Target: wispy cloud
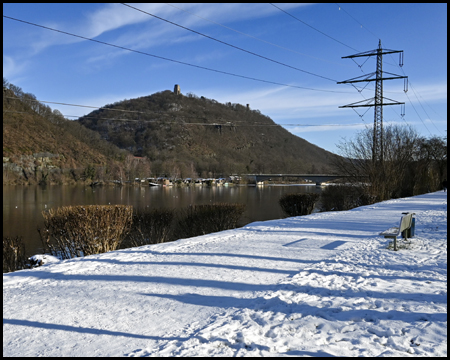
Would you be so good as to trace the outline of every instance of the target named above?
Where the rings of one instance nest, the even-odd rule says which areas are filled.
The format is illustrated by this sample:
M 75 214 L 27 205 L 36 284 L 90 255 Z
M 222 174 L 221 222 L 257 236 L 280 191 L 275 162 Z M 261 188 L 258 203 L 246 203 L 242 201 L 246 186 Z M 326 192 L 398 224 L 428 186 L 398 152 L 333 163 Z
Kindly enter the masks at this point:
M 87 15 L 84 26 L 86 29 L 85 33 L 87 37 L 96 37 L 106 32 L 120 28 L 125 26 L 139 23 L 149 21 L 149 16 L 141 12 L 126 10 L 122 4 L 108 4 L 103 8 Z M 150 4 L 152 8 L 156 11 L 161 7 L 165 6 L 162 4 Z
M 361 130 L 367 127 L 367 124 L 362 123 L 360 124 L 356 124 L 350 125 L 343 127 L 342 124 L 328 124 L 316 126 L 306 126 L 290 127 L 286 127 L 291 133 L 296 134 L 312 132 L 334 132 L 337 130 L 341 130 L 345 129 L 346 131 L 355 130 Z
M 363 122 L 348 127 L 348 130 L 364 128 L 365 122 L 369 118 L 373 122 L 373 110 L 369 110 L 362 120 L 355 112 L 348 108 L 340 108 L 338 107 L 363 98 L 355 91 L 355 95 L 344 93 L 338 93 L 318 92 L 287 88 L 282 86 L 266 86 L 255 90 L 239 91 L 232 89 L 203 89 L 197 93 L 196 88 L 190 91 L 200 95 L 206 94 L 222 103 L 230 102 L 244 104 L 250 104 L 251 109 L 258 109 L 264 114 L 270 116 L 276 123 L 295 123 L 299 121 L 310 124 L 309 119 L 317 119 L 319 125 L 330 123 L 328 118 L 342 118 L 343 124 Z M 446 100 L 447 94 L 446 84 L 442 83 L 417 85 L 416 91 L 421 95 L 420 100 L 423 105 L 423 100 L 430 102 L 442 100 Z M 292 132 L 333 131 L 337 127 L 332 126 L 328 127 L 310 127 L 288 128 Z M 393 116 L 385 121 L 405 121 L 399 116 L 400 108 L 396 112 L 389 113 Z M 417 109 L 418 103 L 417 98 L 410 94 L 409 98 Z M 368 108 L 361 108 L 356 110 L 361 116 Z M 324 88 L 324 90 L 337 90 L 334 88 Z M 406 104 L 407 108 L 409 103 L 407 98 Z M 372 94 L 364 95 L 369 98 Z
M 416 102 L 417 100 L 415 94 L 421 94 L 418 97 L 421 102 L 423 100 L 432 102 L 437 101 L 447 100 L 447 82 L 443 81 L 438 83 L 426 83 L 428 84 L 423 83 L 415 84 L 414 82 L 414 87 L 410 86 L 410 90 L 408 91 L 409 97 L 412 101 Z
M 6 78 L 10 78 L 20 71 L 20 68 L 16 63 L 11 56 L 9 56 L 3 55 L 3 74 Z
M 65 102 L 69 103 L 95 107 L 103 107 L 108 104 L 112 104 L 116 102 L 122 101 L 126 99 L 133 99 L 149 95 L 148 93 L 134 92 L 128 91 L 130 92 L 114 93 L 109 93 L 105 94 L 95 97 L 71 97 L 67 99 L 63 97 L 57 100 L 60 102 Z M 48 105 L 53 109 L 58 109 L 64 115 L 70 115 L 78 117 L 85 116 L 96 109 L 85 107 L 77 107 L 51 104 Z M 159 90 L 154 88 L 153 92 L 157 92 Z M 70 119 L 74 120 L 74 117 L 70 117 Z M 151 93 L 153 91 L 150 89 Z
M 290 88 L 279 86 L 269 86 L 253 90 L 238 92 L 232 89 L 210 89 L 206 92 L 220 102 L 228 102 L 246 104 L 250 104 L 251 109 L 258 109 L 265 114 L 269 114 L 275 120 L 298 119 L 316 117 L 322 117 L 333 114 L 335 116 L 343 112 L 337 107 L 345 103 L 345 94 L 337 93 L 315 92 Z
M 113 40 L 120 46 L 134 45 L 142 48 L 157 44 L 163 44 L 176 39 L 172 36 L 179 34 L 182 30 L 146 14 L 119 4 L 108 4 L 100 9 L 87 14 L 84 19 L 80 19 L 76 24 L 53 21 L 41 25 L 76 34 L 89 38 L 97 38 L 102 35 L 119 29 L 123 32 Z M 265 17 L 275 13 L 276 9 L 264 4 L 180 4 L 183 8 L 192 12 L 224 23 Z M 183 12 L 166 4 L 151 4 L 134 4 L 135 7 L 185 26 L 196 26 L 198 29 L 212 24 L 192 15 L 188 16 Z M 30 44 L 36 54 L 49 46 L 67 44 L 84 40 L 57 33 L 52 33 L 47 30 L 42 30 L 39 34 L 39 38 Z M 145 31 L 128 28 L 130 25 L 148 23 Z M 305 6 L 305 4 L 291 5 L 289 7 Z M 185 36 L 184 40 L 193 40 Z

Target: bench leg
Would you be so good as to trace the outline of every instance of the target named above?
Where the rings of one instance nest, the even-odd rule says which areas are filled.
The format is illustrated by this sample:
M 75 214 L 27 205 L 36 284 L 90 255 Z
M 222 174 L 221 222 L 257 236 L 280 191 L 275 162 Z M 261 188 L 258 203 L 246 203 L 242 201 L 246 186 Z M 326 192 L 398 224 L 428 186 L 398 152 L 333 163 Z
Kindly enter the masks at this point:
M 397 237 L 394 237 L 394 251 L 395 251 L 399 250 L 397 248 Z

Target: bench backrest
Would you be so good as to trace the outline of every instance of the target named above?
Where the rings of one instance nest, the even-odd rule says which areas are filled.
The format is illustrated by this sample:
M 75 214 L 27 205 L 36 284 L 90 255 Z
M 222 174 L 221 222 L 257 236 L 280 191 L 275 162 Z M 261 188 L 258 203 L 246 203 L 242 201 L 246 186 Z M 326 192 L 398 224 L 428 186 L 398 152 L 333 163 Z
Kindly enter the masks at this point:
M 404 215 L 401 219 L 400 224 L 399 233 L 403 232 L 405 230 L 410 228 L 411 226 L 413 214 L 412 213 L 410 214 Z

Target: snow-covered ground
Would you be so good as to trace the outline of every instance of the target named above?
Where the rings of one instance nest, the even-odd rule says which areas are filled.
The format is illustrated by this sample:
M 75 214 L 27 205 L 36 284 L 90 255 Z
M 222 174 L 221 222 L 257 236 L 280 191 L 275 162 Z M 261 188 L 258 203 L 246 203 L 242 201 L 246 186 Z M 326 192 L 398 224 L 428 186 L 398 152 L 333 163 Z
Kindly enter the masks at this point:
M 3 274 L 3 356 L 447 356 L 447 194 L 442 191 L 414 197 L 392 200 L 343 212 L 318 213 L 307 216 L 253 223 L 241 228 L 163 244 L 146 246 L 48 264 L 35 269 Z M 403 211 L 416 212 L 416 234 L 408 248 L 395 252 L 386 248 L 390 241 L 377 234 L 397 224 Z

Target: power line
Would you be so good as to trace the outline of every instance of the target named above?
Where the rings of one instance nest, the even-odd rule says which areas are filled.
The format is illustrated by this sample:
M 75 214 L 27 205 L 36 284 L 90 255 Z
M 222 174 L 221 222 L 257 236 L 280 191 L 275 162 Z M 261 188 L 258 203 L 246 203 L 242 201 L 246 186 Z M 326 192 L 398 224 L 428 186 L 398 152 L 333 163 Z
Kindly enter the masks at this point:
M 343 127 L 359 125 L 358 123 L 352 124 L 302 124 L 298 123 L 288 124 L 269 124 L 257 123 L 237 125 L 234 123 L 241 123 L 246 121 L 235 120 L 233 123 L 229 122 L 221 123 L 196 123 L 176 122 L 164 121 L 164 123 L 174 123 L 186 125 L 198 125 L 213 126 L 217 125 L 242 126 L 298 126 L 317 127 L 330 126 Z M 101 110 L 117 111 L 148 115 L 154 115 L 171 117 L 175 117 L 174 115 L 160 112 L 147 112 L 118 109 L 112 109 L 104 107 L 97 107 L 85 105 L 64 103 L 59 102 L 45 101 L 34 99 L 28 100 L 29 101 L 41 103 L 46 103 L 78 107 L 93 108 Z M 131 121 L 150 123 L 164 120 L 150 120 L 136 119 L 114 118 L 101 118 L 93 116 L 83 115 L 84 116 L 72 115 L 63 115 L 61 116 L 84 118 L 91 118 L 101 120 Z M 16 113 L 32 113 L 27 111 L 23 112 L 15 111 L 3 110 L 3 112 Z M 199 116 L 184 116 L 183 114 L 182 118 L 195 119 L 199 119 Z M 5 96 L 4 98 L 21 101 L 24 101 L 19 98 Z M 219 118 L 210 118 L 210 120 L 223 120 L 222 116 Z
M 85 105 L 73 104 L 58 102 L 47 101 L 34 99 L 27 99 L 26 101 L 55 104 L 60 105 L 68 106 L 81 107 L 97 109 L 102 110 L 116 111 L 127 112 L 137 113 L 146 114 L 146 112 L 136 111 L 132 110 L 114 109 L 109 108 L 105 107 L 101 107 L 91 106 Z M 20 98 L 12 97 L 5 96 L 4 98 L 22 101 Z
M 432 111 L 442 119 L 444 120 L 444 118 L 438 113 L 424 100 L 422 96 L 420 96 L 420 93 L 419 96 L 420 97 L 422 98 L 423 102 L 425 102 Z M 414 88 L 413 87 L 411 83 L 409 82 L 410 85 L 414 92 L 415 94 Z M 428 113 L 427 116 L 429 116 Z M 415 93 L 416 96 L 417 98 L 417 96 Z
M 74 104 L 58 102 L 46 101 L 35 99 L 28 99 L 24 102 L 28 101 L 42 103 L 54 104 L 67 106 L 82 107 L 95 109 L 102 110 L 115 111 L 133 113 L 147 115 L 170 116 L 175 116 L 173 115 L 162 112 L 156 111 L 148 112 L 131 110 L 117 109 L 110 108 L 106 107 L 99 107 L 86 105 Z M 135 121 L 143 121 L 138 119 L 136 120 L 126 119 L 104 118 L 98 118 L 99 119 Z M 68 115 L 64 115 L 64 116 L 84 118 L 97 118 L 92 116 L 90 117 L 86 115 L 80 116 Z M 3 98 L 8 99 L 23 101 L 19 98 L 6 96 Z M 187 116 L 183 115 L 183 118 L 199 119 L 199 116 Z M 223 118 L 215 118 L 212 120 L 220 120 Z M 299 124 L 294 124 L 291 126 L 302 126 Z M 243 121 L 233 121 L 236 122 L 245 122 Z M 12 111 L 4 111 L 7 112 L 14 112 Z M 310 126 L 316 126 L 314 125 L 307 125 Z M 212 125 L 210 124 L 204 124 L 207 125 Z
M 301 72 L 331 81 L 336 82 L 336 80 L 320 75 L 298 68 L 264 56 L 242 48 L 217 39 L 199 32 L 176 23 L 160 17 L 140 9 L 124 3 L 120 3 L 123 5 L 141 12 L 153 17 L 176 26 L 207 38 L 220 43 L 231 47 L 247 53 L 258 57 L 272 62 Z
M 120 46 L 89 38 L 67 32 L 26 21 L 4 15 L 2 17 L 16 21 L 53 31 L 68 35 L 106 45 L 125 50 L 160 59 L 193 67 L 205 70 L 211 71 L 228 75 L 266 83 L 295 88 L 316 91 L 339 93 L 350 93 L 348 92 L 318 89 L 298 86 L 280 83 L 256 78 L 236 74 L 215 69 L 205 67 L 184 62 L 148 53 L 140 51 L 127 48 Z
M 442 134 L 442 133 L 437 127 L 434 123 L 431 118 L 427 113 L 421 103 L 410 81 L 408 80 L 410 86 L 413 91 L 415 96 L 425 113 L 428 117 L 430 121 L 437 130 Z M 362 24 L 344 9 L 338 4 L 337 5 L 339 6 L 339 10 L 342 10 L 355 21 L 363 28 L 363 27 L 375 37 L 378 38 L 375 34 Z M 430 133 L 431 134 L 430 130 L 428 128 L 410 100 L 409 96 L 407 96 L 408 99 L 413 108 L 420 120 Z M 406 75 L 402 67 L 400 66 L 392 59 L 394 62 L 394 64 L 389 64 L 399 67 L 403 74 L 404 75 Z M 429 107 L 437 114 L 431 107 L 431 106 Z M 388 55 L 392 58 L 391 54 Z M 404 93 L 407 95 L 406 92 Z M 407 124 L 406 120 L 405 121 Z
M 370 107 L 374 106 L 373 146 L 372 147 L 372 160 L 374 164 L 378 162 L 382 164 L 384 161 L 384 148 L 383 113 L 383 106 L 390 105 L 405 104 L 389 99 L 383 97 L 383 80 L 404 79 L 408 78 L 405 76 L 400 76 L 389 73 L 390 77 L 383 77 L 384 73 L 382 69 L 383 61 L 383 55 L 387 54 L 396 53 L 402 54 L 402 50 L 398 50 L 382 49 L 381 40 L 379 40 L 378 48 L 376 50 L 368 51 L 344 57 L 342 58 L 366 57 L 377 56 L 376 72 L 373 73 L 366 76 L 361 80 L 362 76 L 349 80 L 337 83 L 339 84 L 344 83 L 367 82 L 375 81 L 375 97 L 371 99 L 364 104 L 359 104 L 362 102 L 359 102 L 339 107 L 341 108 L 350 107 L 350 108 L 361 107 Z M 387 103 L 382 100 L 391 100 L 391 103 Z M 375 78 L 369 78 L 375 74 Z M 373 100 L 374 104 L 370 104 Z
M 436 129 L 442 134 L 442 133 L 437 127 L 431 119 L 431 118 L 428 114 L 424 108 L 417 95 L 414 89 L 411 84 L 411 83 L 409 84 L 411 88 L 413 91 L 414 95 L 415 95 L 417 100 L 425 113 L 426 114 L 428 118 Z
M 294 16 L 286 11 L 271 3 L 271 5 L 290 16 L 302 23 L 310 27 L 325 36 L 353 50 L 358 51 L 352 47 L 343 43 L 340 41 L 317 29 L 298 18 Z M 358 89 L 355 85 L 351 84 L 361 95 L 364 99 L 365 98 L 362 94 L 361 92 L 366 88 Z M 353 59 L 352 59 L 359 67 L 362 72 L 364 73 L 365 72 L 361 69 L 364 64 L 368 59 L 361 65 L 357 64 L 355 60 Z M 348 85 L 350 84 L 345 84 Z
M 443 134 L 437 127 L 431 119 L 431 118 L 427 113 L 423 107 L 413 87 L 411 82 L 408 82 L 409 85 L 413 91 L 414 94 L 417 100 L 427 116 L 428 116 L 428 118 L 435 128 L 442 134 Z M 416 113 L 420 120 L 430 133 L 432 135 L 430 131 L 421 117 L 415 108 L 410 99 L 408 95 L 407 97 L 410 103 L 413 107 Z M 400 67 L 403 73 L 404 75 L 404 71 L 402 67 Z M 406 91 L 405 94 L 407 95 Z
M 298 123 L 284 124 L 264 124 L 260 123 L 246 124 L 235 124 L 235 122 L 242 122 L 244 121 L 239 121 L 220 123 L 192 123 L 176 121 L 164 121 L 164 124 L 194 125 L 207 126 L 219 126 L 242 127 L 282 127 L 286 126 L 291 127 L 291 126 L 300 127 L 342 127 L 357 126 L 361 125 L 360 123 L 346 124 L 302 124 Z M 99 120 L 123 121 L 130 122 L 141 122 L 145 124 L 150 123 L 154 123 L 159 122 L 164 120 L 154 120 L 132 119 L 108 118 L 101 118 L 90 116 L 80 116 L 86 118 L 91 118 Z M 25 112 L 3 110 L 3 112 L 8 113 L 22 113 L 33 114 L 27 111 Z M 68 115 L 64 114 L 61 116 L 70 117 L 76 117 L 81 118 L 77 115 Z
M 429 131 L 430 135 L 432 135 L 431 131 L 428 128 L 420 116 L 410 99 L 407 93 L 405 93 L 413 108 L 419 118 L 427 130 Z
M 360 28 L 364 28 L 369 32 L 377 39 L 379 39 L 379 37 L 378 37 L 366 27 L 362 24 L 356 19 L 352 16 L 343 8 L 342 7 L 341 5 L 337 4 L 335 5 L 338 5 L 339 9 L 339 10 L 343 10 L 346 14 L 359 24 L 362 27 Z
M 338 4 L 337 4 L 339 8 L 340 11 L 341 9 L 349 16 L 361 26 L 361 28 L 365 27 L 356 19 L 352 16 L 344 9 Z M 394 111 L 395 114 L 405 121 L 406 124 L 409 125 L 402 115 L 401 116 Z M 370 32 L 372 35 L 378 39 L 380 38 L 376 36 L 376 35 L 367 28 L 365 29 Z M 361 65 L 357 64 L 360 68 L 362 72 L 362 66 L 365 62 Z M 362 116 L 357 113 L 356 110 L 355 111 L 361 118 L 362 120 L 362 117 L 365 113 Z M 401 67 L 400 67 L 404 75 L 406 75 Z M 392 54 L 390 54 L 389 55 L 392 59 Z M 396 92 L 389 92 L 392 93 L 398 93 Z M 393 66 L 397 66 L 396 64 Z M 385 91 L 383 92 L 387 92 L 389 91 Z M 366 62 L 368 60 L 367 58 Z
M 343 65 L 339 63 L 316 57 L 303 53 L 299 52 L 295 50 L 278 45 L 268 41 L 243 32 L 237 30 L 219 23 L 193 13 L 193 12 L 181 8 L 172 4 L 166 3 L 168 5 L 174 8 L 178 9 L 182 11 L 190 14 L 201 19 L 222 27 L 237 33 L 251 38 L 265 43 L 279 48 L 285 50 L 304 56 L 310 57 L 310 58 L 330 63 L 339 65 L 340 66 L 346 66 L 348 65 Z
M 417 100 L 427 116 L 429 120 L 438 131 L 439 133 L 443 134 L 437 127 L 434 123 L 431 118 L 426 111 L 420 101 L 415 90 L 414 89 L 411 82 L 408 81 L 408 83 L 412 90 Z M 430 131 L 417 111 L 414 107 L 414 106 L 408 96 L 407 96 L 409 101 L 413 107 L 417 115 L 423 124 L 427 129 L 430 133 L 432 135 Z M 403 73 L 404 75 L 405 73 L 402 67 L 399 66 L 399 67 Z
M 355 51 L 359 51 L 350 46 L 345 44 L 338 40 L 321 31 L 310 25 L 298 18 L 284 10 L 275 5 L 271 3 L 269 4 L 271 5 L 288 15 L 300 22 L 316 31 L 329 38 L 351 49 Z
M 338 4 L 339 10 L 342 10 L 350 17 L 362 27 L 360 28 L 364 28 L 365 29 L 373 35 L 376 39 L 381 39 L 375 35 L 375 34 L 362 24 L 349 13 L 343 8 L 342 7 L 341 5 L 336 3 L 337 6 Z M 394 66 L 396 66 L 395 62 L 392 64 L 388 62 L 385 63 Z

